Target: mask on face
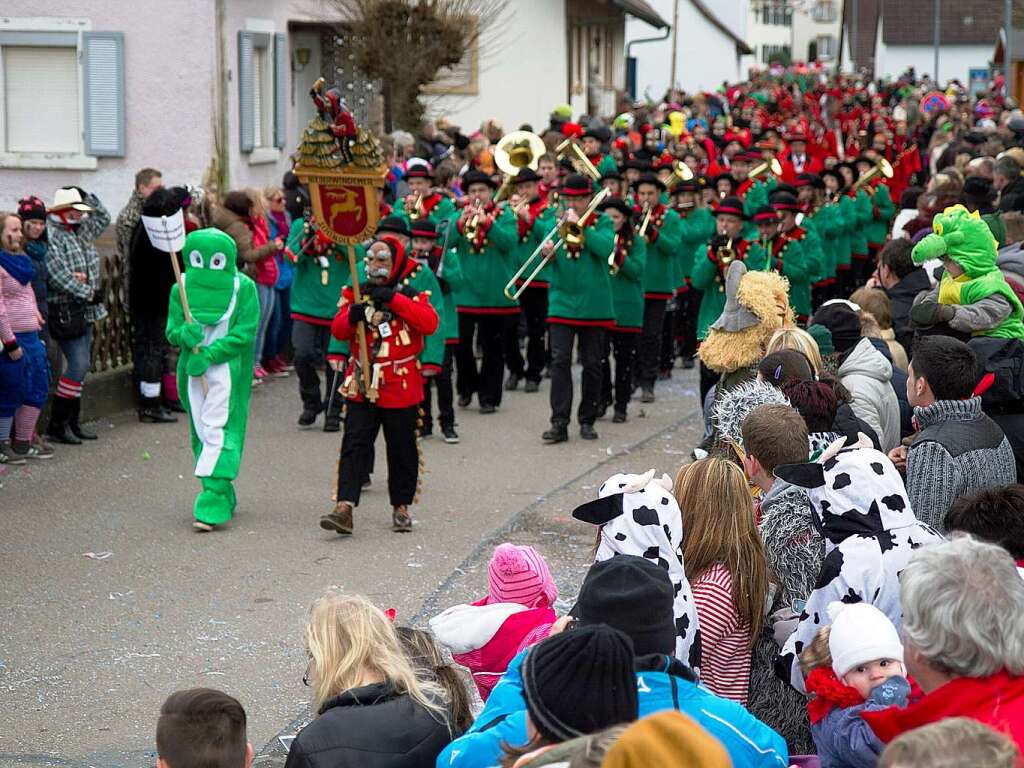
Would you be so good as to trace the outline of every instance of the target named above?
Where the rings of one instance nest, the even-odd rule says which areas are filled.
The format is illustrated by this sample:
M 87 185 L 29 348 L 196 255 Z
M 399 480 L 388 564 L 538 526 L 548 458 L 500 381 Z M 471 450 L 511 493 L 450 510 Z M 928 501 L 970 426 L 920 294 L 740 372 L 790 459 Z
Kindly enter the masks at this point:
M 237 247 L 233 239 L 221 230 L 209 228 L 192 232 L 186 238 L 182 253 L 184 258 L 186 291 L 191 312 L 196 321 L 207 325 L 217 323 L 228 309 L 233 295 L 236 270 Z

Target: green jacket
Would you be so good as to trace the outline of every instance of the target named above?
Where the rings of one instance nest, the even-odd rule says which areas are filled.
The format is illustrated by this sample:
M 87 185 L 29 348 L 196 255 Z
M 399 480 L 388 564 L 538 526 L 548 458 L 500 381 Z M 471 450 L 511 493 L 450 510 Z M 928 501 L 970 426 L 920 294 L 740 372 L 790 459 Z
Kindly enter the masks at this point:
M 724 275 L 717 262 L 709 257 L 710 243 L 695 254 L 692 281 L 693 287 L 703 292 L 701 303 L 698 315 L 697 330 L 698 340 L 706 338 L 709 326 L 716 321 L 721 314 L 726 302 Z M 733 246 L 738 250 L 745 249 L 744 260 L 749 270 L 764 270 L 767 266 L 767 254 L 761 246 L 754 241 L 744 240 Z
M 780 245 L 781 234 L 775 236 L 771 244 L 771 269 L 780 271 L 790 282 L 789 294 L 790 304 L 797 315 L 810 316 L 812 311 L 810 278 L 814 267 L 806 249 L 806 232 L 800 227 L 790 235 L 784 245 Z
M 599 174 L 603 174 L 618 171 L 618 166 L 613 156 L 609 154 L 603 154 L 595 166 Z
M 327 264 L 322 264 L 319 255 L 314 253 L 311 244 L 303 252 L 303 237 L 306 232 L 304 220 L 300 218 L 293 221 L 285 247 L 297 256 L 296 270 L 291 290 L 291 310 L 293 317 L 317 325 L 330 325 L 336 313 L 343 286 L 350 284 L 350 273 L 346 246 L 332 245 L 322 254 Z M 356 245 L 356 264 L 361 265 L 365 256 L 365 250 L 362 245 Z
M 682 284 L 682 260 L 679 253 L 680 248 L 681 220 L 676 212 L 660 205 L 652 212 L 647 235 L 648 239 L 653 235 L 654 241 L 647 243 L 647 256 L 644 274 L 644 286 L 645 298 L 672 298 L 676 288 Z
M 811 217 L 803 216 L 798 226 L 806 232 L 802 244 L 808 263 L 809 274 L 808 276 L 809 282 L 813 285 L 824 279 L 824 258 L 821 236 L 817 229 L 817 225 Z
M 612 252 L 614 233 L 610 219 L 602 213 L 597 220 L 585 228 L 584 243 L 577 254 L 569 253 L 563 245 L 550 260 L 551 280 L 548 298 L 548 322 L 568 324 L 603 324 L 610 327 L 615 317 L 613 308 L 608 259 Z
M 643 275 L 646 261 L 646 239 L 634 237 L 623 261 L 618 270 L 610 279 L 615 322 L 614 326 L 616 330 L 627 330 L 636 331 L 642 328 L 644 311 Z
M 845 244 L 845 235 L 840 206 L 830 204 L 821 206 L 812 214 L 806 217 L 801 225 L 806 227 L 808 220 L 813 227 L 817 243 L 819 263 L 819 273 L 817 281 L 835 279 L 838 254 Z
M 680 215 L 680 238 L 679 263 L 683 280 L 679 282 L 679 287 L 683 286 L 686 280 L 690 280 L 693 267 L 694 253 L 713 236 L 716 230 L 716 223 L 714 217 L 708 209 L 703 207 L 690 210 L 686 216 Z
M 866 227 L 865 232 L 868 244 L 880 248 L 886 241 L 890 226 L 895 213 L 895 209 L 889 189 L 885 184 L 880 184 L 875 187 L 873 197 L 868 198 L 872 208 L 872 216 Z
M 439 243 L 443 243 L 445 234 L 442 222 L 447 222 L 450 232 L 449 236 L 454 233 L 453 229 L 458 218 L 458 214 L 453 201 L 447 196 L 436 193 L 439 199 L 430 211 L 427 218 L 434 223 L 437 230 Z M 402 198 L 395 207 L 393 214 L 401 218 L 408 224 L 412 223 L 409 214 L 405 209 L 405 202 Z
M 864 190 L 860 188 L 852 200 L 853 204 L 853 221 L 850 231 L 851 255 L 857 255 L 866 256 L 868 252 L 867 226 L 873 221 L 872 207 L 870 199 Z
M 441 285 L 443 311 L 439 314 L 440 324 L 436 334 L 443 338 L 445 344 L 457 343 L 459 339 L 458 316 L 455 298 L 455 293 L 462 284 L 463 278 L 457 250 L 450 248 L 442 257 L 438 281 Z
M 473 314 L 516 314 L 519 304 L 506 298 L 503 290 L 515 271 L 514 253 L 518 240 L 516 218 L 507 207 L 497 214 L 481 244 L 471 244 L 457 227 L 451 241 L 457 252 L 464 279 L 455 293 L 455 299 L 459 312 Z

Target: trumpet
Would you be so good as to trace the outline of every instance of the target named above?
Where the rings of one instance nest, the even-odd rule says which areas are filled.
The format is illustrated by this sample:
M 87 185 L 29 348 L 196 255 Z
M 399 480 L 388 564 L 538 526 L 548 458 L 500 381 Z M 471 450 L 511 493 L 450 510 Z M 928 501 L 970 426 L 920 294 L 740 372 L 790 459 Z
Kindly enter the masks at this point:
M 736 255 L 733 246 L 733 241 L 731 237 L 726 244 L 717 248 L 716 253 L 719 263 L 723 268 L 727 268 L 735 258 Z
M 869 170 L 857 179 L 852 186 L 851 190 L 856 191 L 876 177 L 880 175 L 887 179 L 891 179 L 894 174 L 891 164 L 884 158 L 879 158 L 874 168 Z
M 641 223 L 636 232 L 637 236 L 641 238 L 645 237 L 650 220 L 653 208 L 654 207 L 645 203 L 643 211 L 644 214 Z
M 782 176 L 782 170 L 781 164 L 777 159 L 773 157 L 757 165 L 749 171 L 747 175 L 749 179 L 755 179 L 763 175 L 769 171 L 776 176 Z
M 421 192 L 416 198 L 413 204 L 412 210 L 408 213 L 410 220 L 415 221 L 423 217 L 423 198 L 424 196 Z
M 551 259 L 555 257 L 559 249 L 565 246 L 579 247 L 585 242 L 583 222 L 587 220 L 610 193 L 606 187 L 596 194 L 584 212 L 576 222 L 568 222 L 567 213 L 562 215 L 529 256 L 510 279 L 504 289 L 504 295 L 510 300 L 518 300 L 527 287 L 533 282 Z M 553 240 L 557 234 L 558 238 L 547 256 L 542 256 L 541 252 L 546 244 Z M 522 285 L 516 286 L 516 282 L 522 280 Z M 534 261 L 539 259 L 535 266 Z M 524 277 L 528 271 L 529 275 Z
M 468 241 L 472 242 L 476 240 L 479 226 L 479 213 L 475 213 L 465 224 L 463 228 L 463 234 Z M 475 198 L 473 203 L 474 207 L 479 207 L 480 203 L 479 198 Z

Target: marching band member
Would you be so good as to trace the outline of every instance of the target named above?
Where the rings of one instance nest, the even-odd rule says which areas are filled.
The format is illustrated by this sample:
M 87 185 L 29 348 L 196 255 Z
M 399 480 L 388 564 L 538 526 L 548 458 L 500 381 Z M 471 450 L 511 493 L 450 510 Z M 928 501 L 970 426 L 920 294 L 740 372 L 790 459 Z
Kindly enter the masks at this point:
M 543 433 L 542 439 L 549 444 L 567 441 L 573 396 L 571 365 L 574 340 L 578 340 L 578 353 L 582 368 L 580 405 L 577 414 L 582 439 L 597 439 L 594 423 L 598 415 L 601 392 L 601 366 L 605 343 L 605 333 L 614 321 L 608 259 L 612 252 L 614 235 L 609 219 L 595 211 L 582 218 L 590 204 L 592 192 L 590 178 L 572 173 L 561 186 L 561 198 L 566 204 L 563 229 L 580 229 L 578 237 L 569 236 L 563 246 L 555 250 L 555 238 L 547 239 L 541 250 L 541 256 L 549 260 L 550 280 L 548 318 L 551 347 L 551 428 Z
M 716 229 L 715 219 L 703 202 L 700 180 L 696 177 L 677 184 L 672 191 L 673 208 L 680 218 L 680 260 L 683 280 L 678 287 L 676 297 L 676 326 L 684 368 L 693 368 L 697 345 L 697 318 L 702 294 L 693 287 L 691 278 L 695 255 L 700 251 L 703 256 L 703 248 Z
M 812 287 L 812 307 L 819 306 L 830 298 L 835 279 L 836 259 L 835 245 L 842 229 L 839 206 L 825 204 L 824 199 L 825 184 L 820 175 L 812 173 L 801 173 L 794 183 L 798 192 L 797 196 L 805 218 L 799 224 L 810 232 L 814 232 L 819 266 L 818 273 Z
M 627 421 L 627 406 L 631 398 L 633 374 L 637 343 L 642 330 L 644 310 L 643 275 L 646 258 L 646 240 L 636 236 L 632 222 L 632 209 L 620 198 L 610 198 L 597 208 L 608 217 L 615 233 L 613 259 L 609 266 L 611 274 L 611 290 L 614 318 L 614 323 L 608 334 L 602 367 L 602 404 L 614 406 L 613 424 Z M 612 353 L 615 361 L 613 378 L 611 363 Z
M 557 158 L 552 153 L 546 153 L 539 158 L 537 171 L 540 176 L 540 181 L 538 184 L 538 193 L 546 205 L 552 192 L 555 192 L 557 197 L 557 187 L 559 182 L 558 163 Z
M 364 289 L 364 300 L 356 304 L 351 286 L 345 286 L 336 316 L 332 324 L 332 334 L 353 347 L 343 377 L 342 388 L 347 405 L 338 472 L 335 510 L 320 519 L 321 527 L 347 536 L 353 532 L 353 512 L 359 502 L 362 486 L 372 467 L 374 442 L 383 427 L 387 452 L 389 497 L 392 507 L 392 530 L 400 533 L 413 530 L 409 507 L 415 499 L 419 473 L 417 426 L 419 405 L 423 398 L 423 378 L 417 357 L 422 350 L 425 337 L 437 331 L 439 319 L 427 296 L 402 283 L 417 266 L 396 236 L 385 234 L 368 248 L 366 260 L 368 280 Z M 368 362 L 372 371 L 370 386 L 378 390 L 377 401 L 369 402 L 361 374 L 358 324 L 364 323 Z
M 863 284 L 869 279 L 875 267 L 877 255 L 885 243 L 891 223 L 896 211 L 885 177 L 879 174 L 864 185 L 863 189 L 871 205 L 871 217 L 865 227 L 865 236 L 867 240 L 868 256 L 867 260 L 861 263 L 861 269 L 858 275 L 858 283 Z M 858 157 L 854 163 L 860 178 L 877 167 L 874 158 L 865 154 Z
M 665 186 L 653 173 L 644 173 L 635 186 L 637 202 L 634 212 L 637 227 L 642 227 L 644 219 L 648 219 L 644 235 L 647 245 L 646 264 L 644 272 L 645 303 L 643 329 L 639 344 L 636 377 L 642 390 L 641 402 L 647 403 L 654 402 L 654 387 L 659 368 L 662 336 L 666 308 L 682 278 L 682 267 L 679 254 L 680 244 L 680 224 L 678 214 L 661 203 L 660 198 Z
M 460 407 L 468 407 L 474 394 L 478 395 L 481 414 L 493 414 L 502 399 L 503 359 L 503 342 L 506 326 L 517 323 L 519 305 L 504 296 L 504 288 L 513 271 L 512 252 L 516 243 L 516 222 L 510 210 L 497 208 L 492 200 L 497 184 L 488 174 L 472 169 L 461 178 L 467 202 L 457 223 L 452 241 L 457 252 L 464 279 L 454 293 L 459 315 L 459 346 L 456 357 L 458 402 Z M 474 345 L 475 337 L 479 338 L 483 353 L 480 369 L 477 369 Z
M 427 161 L 420 158 L 413 158 L 408 161 L 405 178 L 411 193 L 401 200 L 401 209 L 394 214 L 400 216 L 407 224 L 422 218 L 427 218 L 433 222 L 441 237 L 444 237 L 446 228 L 452 227 L 457 217 L 454 204 L 448 196 L 442 194 L 433 187 L 434 181 L 433 170 Z
M 608 137 L 606 129 L 596 128 L 588 128 L 583 134 L 581 141 L 582 148 L 587 157 L 600 174 L 617 170 L 617 164 L 612 156 L 603 153 L 603 146 Z
M 807 242 L 807 231 L 796 224 L 796 217 L 800 210 L 799 204 L 792 194 L 779 192 L 774 195 L 770 210 L 777 216 L 777 226 L 769 247 L 769 268 L 779 272 L 789 280 L 789 299 L 794 312 L 801 322 L 806 322 L 812 312 L 810 279 L 816 275 L 819 269 L 813 249 Z

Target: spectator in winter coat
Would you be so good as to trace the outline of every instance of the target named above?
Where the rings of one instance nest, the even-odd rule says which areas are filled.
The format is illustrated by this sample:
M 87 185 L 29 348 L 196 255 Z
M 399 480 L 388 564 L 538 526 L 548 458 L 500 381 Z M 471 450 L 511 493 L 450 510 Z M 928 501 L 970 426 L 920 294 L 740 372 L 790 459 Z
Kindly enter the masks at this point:
M 993 179 L 993 186 L 999 193 L 998 210 L 1002 212 L 1019 211 L 1024 211 L 1024 180 L 1021 176 L 1021 166 L 1012 157 L 1004 156 L 996 160 Z
M 47 214 L 45 205 L 39 197 L 29 196 L 19 200 L 17 213 L 22 222 L 23 246 L 25 253 L 31 258 L 35 271 L 32 280 L 32 285 L 36 300 L 37 307 L 45 322 L 48 314 L 48 299 L 46 258 L 48 247 L 46 236 L 46 220 Z M 45 342 L 48 338 L 44 327 L 41 336 Z
M 751 669 L 749 711 L 785 737 L 791 754 L 813 753 L 805 697 L 775 675 L 774 666 L 782 644 L 795 626 L 803 604 L 814 588 L 824 556 L 824 541 L 815 526 L 810 503 L 805 492 L 774 476 L 775 466 L 806 461 L 808 453 L 808 429 L 799 413 L 784 405 L 766 405 L 755 409 L 745 419 L 742 426 L 745 455 L 744 469 L 749 481 L 763 491 L 759 512 L 759 529 L 772 579 L 771 599 L 763 629 L 755 644 Z M 786 391 L 801 387 L 820 387 L 828 395 L 833 391 L 826 384 L 814 382 L 796 382 L 786 386 Z
M 127 203 L 118 214 L 115 225 L 116 249 L 119 262 L 121 266 L 121 277 L 124 297 L 128 297 L 131 277 L 130 262 L 130 255 L 134 234 L 140 220 L 144 201 L 156 190 L 162 187 L 162 175 L 160 171 L 147 167 L 136 172 L 134 189 Z
M 309 662 L 305 678 L 311 687 L 315 719 L 298 734 L 292 744 L 285 764 L 287 768 L 425 768 L 433 766 L 439 752 L 450 742 L 456 730 L 448 721 L 448 708 L 444 690 L 436 683 L 419 676 L 403 650 L 390 618 L 365 598 L 329 591 L 314 602 L 304 636 Z
M 1010 556 L 1000 547 L 965 537 L 916 550 L 899 577 L 903 618 L 904 657 L 907 668 L 925 694 L 921 700 L 905 708 L 890 708 L 861 715 L 884 743 L 915 728 L 950 717 L 965 716 L 981 722 L 1010 737 L 1019 749 L 1024 747 L 1024 584 Z
M 946 512 L 956 499 L 975 490 L 1016 482 L 1016 465 L 1012 449 L 1002 429 L 981 411 L 981 398 L 972 396 L 977 380 L 977 361 L 969 346 L 958 340 L 941 336 L 929 336 L 919 340 L 910 366 L 907 388 L 919 430 L 909 447 L 899 446 L 890 452 L 890 458 L 901 468 L 905 468 L 907 493 L 919 519 L 941 530 Z
M 782 738 L 736 703 L 717 697 L 698 685 L 692 671 L 671 656 L 675 648 L 676 632 L 673 619 L 674 589 L 664 568 L 642 557 L 621 555 L 593 564 L 587 574 L 572 612 L 575 627 L 606 624 L 627 634 L 634 645 L 639 717 L 674 709 L 688 715 L 725 746 L 735 766 L 786 768 L 789 756 Z M 528 651 L 523 651 L 512 662 L 468 733 L 450 744 L 439 756 L 437 765 L 447 768 L 488 768 L 499 763 L 502 742 L 519 746 L 529 741 L 522 665 Z M 567 616 L 555 625 L 559 628 L 571 620 Z
M 56 338 L 55 311 L 62 311 L 78 319 L 84 318 L 84 331 L 75 320 L 64 338 L 56 339 L 66 363 L 57 385 L 47 433 L 59 443 L 80 445 L 82 440 L 96 440 L 96 433 L 80 424 L 81 402 L 84 380 L 91 363 L 91 344 L 94 324 L 107 316 L 101 289 L 101 268 L 95 242 L 110 223 L 110 216 L 98 198 L 76 186 L 56 190 L 54 204 L 48 208 L 47 234 L 49 245 L 47 263 L 49 275 L 50 332 Z
M 862 336 L 877 337 L 885 341 L 890 353 L 890 358 L 894 366 L 905 372 L 909 363 L 907 352 L 896 339 L 891 316 L 891 302 L 886 293 L 880 289 L 864 287 L 852 293 L 849 300 L 858 305 L 869 318 L 862 317 Z
M 451 649 L 454 661 L 468 668 L 472 674 L 481 698 L 484 702 L 514 656 L 524 649 L 544 639 L 549 634 L 556 617 L 553 608 L 558 592 L 545 559 L 533 547 L 503 543 L 496 548 L 488 566 L 488 594 L 474 603 L 453 606 L 430 620 L 430 628 L 439 642 Z
M 909 356 L 912 352 L 913 330 L 909 313 L 918 294 L 931 289 L 931 283 L 924 269 L 915 265 L 911 257 L 913 243 L 908 239 L 894 239 L 887 243 L 879 253 L 877 271 L 878 283 L 884 289 L 890 300 L 890 315 L 896 340 L 904 349 Z
M 262 359 L 263 367 L 268 374 L 276 376 L 287 376 L 289 367 L 281 356 L 281 352 L 291 338 L 292 327 L 290 293 L 295 273 L 295 265 L 282 248 L 274 256 L 278 276 L 274 288 L 275 296 L 272 315 L 265 335 Z M 285 191 L 276 187 L 267 187 L 263 193 L 267 209 L 266 221 L 269 227 L 269 236 L 271 240 L 279 239 L 288 242 L 292 219 L 286 208 L 287 200 Z
M 835 350 L 840 362 L 837 373 L 840 382 L 852 396 L 852 409 L 857 417 L 864 420 L 875 432 L 884 451 L 893 449 L 900 442 L 900 416 L 898 399 L 891 386 L 892 364 L 872 344 L 870 340 L 861 336 L 861 325 L 857 306 L 841 299 L 824 303 L 814 314 L 811 324 L 821 324 L 830 330 Z
M 157 768 L 187 768 L 199 764 L 220 766 L 224 768 L 251 768 L 254 757 L 253 745 L 247 741 L 247 720 L 245 710 L 235 698 L 216 690 L 207 688 L 195 688 L 175 692 L 166 699 L 161 708 L 156 730 Z
M 718 696 L 747 705 L 750 679 L 751 650 L 763 627 L 769 574 L 764 548 L 757 529 L 751 497 L 743 472 L 735 463 L 721 458 L 709 457 L 683 467 L 678 471 L 673 492 L 685 517 L 682 553 L 701 628 L 701 680 L 706 687 Z

